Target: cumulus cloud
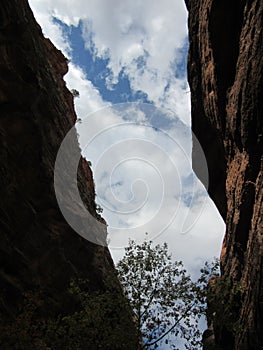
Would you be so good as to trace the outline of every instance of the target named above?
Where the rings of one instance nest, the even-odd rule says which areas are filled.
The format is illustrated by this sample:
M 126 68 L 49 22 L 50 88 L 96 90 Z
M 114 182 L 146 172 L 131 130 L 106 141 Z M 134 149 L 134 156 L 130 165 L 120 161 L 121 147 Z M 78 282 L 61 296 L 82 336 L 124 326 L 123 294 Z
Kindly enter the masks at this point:
M 181 52 L 187 39 L 186 18 L 186 12 L 183 1 L 166 0 L 161 2 L 147 0 L 142 2 L 122 1 L 108 1 L 104 0 L 101 11 L 90 1 L 90 15 L 84 22 L 83 37 L 88 48 L 94 47 L 97 56 L 110 58 L 108 66 L 112 73 L 108 78 L 108 86 L 112 87 L 117 83 L 119 74 L 122 70 L 129 78 L 133 90 L 140 90 L 146 93 L 149 99 L 153 101 L 156 105 L 171 109 L 185 122 L 189 122 L 189 96 L 184 94 L 188 89 L 185 77 L 179 78 L 175 77 L 174 66 L 181 63 L 182 57 Z
M 115 255 L 119 257 L 118 248 L 126 245 L 130 237 L 139 241 L 143 241 L 145 232 L 148 232 L 148 238 L 153 239 L 167 240 L 177 250 L 177 246 L 182 247 L 178 250 L 187 257 L 193 257 L 193 251 L 200 257 L 211 257 L 217 254 L 220 241 L 222 237 L 219 233 L 223 226 L 221 219 L 216 214 L 216 210 L 207 196 L 205 189 L 193 174 L 191 167 L 191 151 L 190 132 L 189 128 L 179 120 L 150 105 L 139 104 L 134 103 L 104 109 L 88 117 L 86 126 L 85 121 L 81 124 L 82 146 L 85 155 L 91 160 L 96 182 L 97 201 L 104 209 L 104 215 L 108 220 L 110 235 L 110 246 Z M 162 119 L 162 126 L 154 124 Z M 200 246 L 200 251 L 195 250 L 195 246 Z M 218 235 L 211 235 L 215 230 Z M 155 113 L 158 119 L 152 118 Z M 146 122 L 151 120 L 151 126 Z M 200 238 L 200 245 L 196 242 Z M 204 161 L 203 168 L 207 167 Z M 204 222 L 208 222 L 206 228 Z
M 61 50 L 68 59 L 72 59 L 72 49 L 68 40 L 61 27 L 54 19 L 62 16 L 65 24 L 72 25 L 77 25 L 82 16 L 79 5 L 83 5 L 81 1 L 75 3 L 72 1 L 54 1 L 30 0 L 29 2 L 37 21 L 41 25 L 43 32 L 46 37 L 50 38 L 56 47 Z M 79 118 L 85 118 L 88 114 L 96 111 L 109 105 L 110 103 L 104 102 L 97 88 L 88 80 L 84 71 L 79 67 L 69 62 L 69 71 L 65 77 L 65 80 L 69 89 L 76 89 L 80 93 L 79 98 L 75 98 L 75 108 Z
M 78 126 L 83 153 L 92 161 L 99 204 L 104 206 L 104 215 L 110 224 L 112 251 L 116 261 L 122 255 L 123 250 L 114 248 L 126 245 L 131 228 L 136 239 L 146 231 L 158 241 L 167 241 L 176 253 L 176 257 L 182 258 L 190 268 L 194 269 L 197 263 L 218 253 L 224 226 L 214 206 L 204 193 L 205 189 L 196 181 L 194 191 L 191 165 L 191 134 L 189 129 L 190 119 L 190 97 L 184 64 L 187 36 L 187 14 L 183 1 L 173 0 L 154 1 L 106 0 L 66 0 L 29 0 L 34 13 L 44 32 L 67 57 L 71 59 L 72 49 L 61 27 L 53 20 L 56 18 L 68 25 L 78 26 L 81 20 L 82 34 L 87 50 L 91 50 L 96 57 L 106 59 L 110 73 L 106 78 L 107 89 L 113 89 L 123 73 L 128 77 L 132 90 L 145 92 L 152 102 L 147 113 L 144 108 L 139 109 L 132 105 L 113 110 L 108 107 L 112 104 L 103 100 L 99 91 L 87 78 L 83 70 L 71 63 L 66 77 L 67 87 L 80 91 L 80 98 L 75 99 L 76 110 L 83 123 Z M 85 122 L 87 116 L 99 110 L 99 118 Z M 186 233 L 183 226 L 186 220 L 194 225 Z M 88 135 L 96 135 L 92 142 L 86 143 Z M 159 107 L 163 107 L 172 112 L 165 114 Z M 132 127 L 126 123 L 133 121 Z
M 143 1 L 117 0 L 91 0 L 87 2 L 83 0 L 75 1 L 71 0 L 67 1 L 59 0 L 52 1 L 30 0 L 31 5 L 38 20 L 44 29 L 44 33 L 48 36 L 62 49 L 70 56 L 70 50 L 59 26 L 54 24 L 51 18 L 56 17 L 68 25 L 77 25 L 81 19 L 83 26 L 83 37 L 87 49 L 92 49 L 96 56 L 109 59 L 108 67 L 112 73 L 107 77 L 107 86 L 111 90 L 118 81 L 120 72 L 127 74 L 133 91 L 142 91 L 147 94 L 149 100 L 153 101 L 156 105 L 170 109 L 186 123 L 190 122 L 189 112 L 190 108 L 189 97 L 186 93 L 188 88 L 185 76 L 180 78 L 175 76 L 175 66 L 182 63 L 182 51 L 187 40 L 186 13 L 184 2 L 172 0 L 156 1 L 147 0 Z
M 79 97 L 75 99 L 75 108 L 77 114 L 81 119 L 87 117 L 91 113 L 95 112 L 110 105 L 110 103 L 104 102 L 97 88 L 95 88 L 91 82 L 87 78 L 85 74 L 81 68 L 74 65 L 71 62 L 69 65 L 69 71 L 66 77 L 67 85 L 69 89 L 76 89 L 79 93 Z

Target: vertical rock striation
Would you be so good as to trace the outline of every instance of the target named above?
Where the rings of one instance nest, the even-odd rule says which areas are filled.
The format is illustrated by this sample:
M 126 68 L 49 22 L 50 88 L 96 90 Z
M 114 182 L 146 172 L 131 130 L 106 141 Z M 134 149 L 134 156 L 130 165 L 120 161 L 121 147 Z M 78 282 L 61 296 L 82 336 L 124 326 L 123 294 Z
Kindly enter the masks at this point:
M 228 0 L 193 0 L 187 2 L 189 13 L 189 29 L 190 45 L 188 61 L 188 78 L 191 89 L 193 130 L 200 142 L 206 155 L 209 171 L 209 193 L 226 223 L 226 231 L 221 254 L 221 269 L 222 275 L 212 288 L 214 293 L 208 310 L 210 326 L 213 330 L 216 345 L 223 349 L 248 350 L 263 349 L 263 225 L 262 221 L 263 205 L 262 200 L 263 192 L 262 187 L 263 165 L 262 161 L 263 139 L 263 89 L 262 85 L 263 67 L 262 18 L 263 4 L 261 0 L 242 0 L 238 1 Z M 194 169 L 202 181 L 202 171 L 193 158 Z M 213 306 L 213 299 L 221 302 Z
M 87 280 L 89 290 L 105 290 L 105 278 L 111 275 L 117 291 L 121 294 L 120 288 L 114 274 L 114 266 L 107 247 L 93 244 L 80 237 L 67 223 L 58 207 L 54 190 L 54 166 L 57 153 L 63 139 L 76 121 L 72 94 L 67 90 L 63 77 L 67 71 L 66 59 L 53 45 L 49 40 L 44 38 L 40 28 L 36 22 L 26 0 L 3 0 L 0 5 L 0 175 L 1 179 L 0 196 L 0 306 L 1 322 L 16 316 L 18 306 L 25 292 L 41 290 L 46 303 L 46 313 L 55 315 L 64 314 L 72 309 L 72 301 L 67 289 L 72 278 L 81 278 Z M 101 222 L 95 232 L 104 243 L 106 239 L 106 224 L 96 211 L 95 194 L 92 173 L 86 161 L 81 158 L 78 171 L 78 185 L 84 204 L 94 218 Z M 129 327 L 116 323 L 122 334 L 132 334 L 133 325 L 130 317 Z M 80 156 L 80 152 L 76 135 L 74 143 L 76 154 Z M 94 227 L 88 227 L 92 235 Z M 117 350 L 123 345 L 116 345 Z

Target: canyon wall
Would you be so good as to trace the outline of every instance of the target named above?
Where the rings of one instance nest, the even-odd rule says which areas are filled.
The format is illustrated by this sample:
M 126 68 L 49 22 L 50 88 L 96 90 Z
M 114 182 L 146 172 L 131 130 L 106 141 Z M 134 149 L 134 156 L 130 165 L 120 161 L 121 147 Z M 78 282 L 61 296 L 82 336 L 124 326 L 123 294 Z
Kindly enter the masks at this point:
M 59 210 L 54 189 L 54 166 L 58 150 L 63 139 L 75 123 L 76 119 L 72 94 L 67 90 L 63 77 L 67 71 L 67 61 L 61 52 L 57 50 L 49 40 L 43 37 L 40 27 L 36 22 L 26 0 L 10 0 L 1 2 L 0 7 L 0 171 L 1 180 L 0 197 L 0 299 L 1 335 L 9 323 L 13 325 L 18 318 L 17 314 L 25 295 L 33 294 L 41 297 L 43 303 L 42 308 L 37 310 L 42 318 L 54 317 L 73 314 L 76 302 L 68 290 L 70 281 L 81 279 L 85 281 L 86 292 L 107 291 L 108 286 L 105 281 L 111 278 L 111 292 L 122 298 L 121 290 L 116 277 L 112 260 L 107 247 L 91 243 L 80 236 L 69 226 Z M 85 206 L 98 225 L 91 224 L 88 228 L 90 235 L 96 235 L 100 242 L 106 242 L 106 224 L 96 211 L 95 194 L 92 173 L 87 162 L 81 157 L 78 170 L 78 187 Z M 117 319 L 113 311 L 108 320 L 114 330 L 119 330 L 119 339 L 126 338 L 110 345 L 101 347 L 112 349 L 135 348 L 136 341 L 134 336 L 132 318 L 126 308 L 121 306 L 120 310 L 121 314 L 127 314 L 126 323 L 122 324 L 121 317 Z M 71 146 L 77 156 L 81 156 L 76 131 Z M 72 206 L 76 220 L 82 221 L 76 206 Z M 1 349 L 9 349 L 1 336 L 0 345 Z M 65 161 L 64 173 L 67 174 L 67 166 L 72 160 L 68 157 Z M 74 198 L 70 199 L 70 189 L 68 189 L 68 205 L 74 204 Z M 17 344 L 9 347 L 13 349 L 26 348 Z M 90 343 L 89 349 L 98 348 Z M 102 330 L 98 329 L 98 334 L 102 337 Z M 27 349 L 31 349 L 32 344 L 28 344 Z M 60 349 L 59 345 L 51 348 Z M 22 325 L 25 331 L 27 324 Z
M 262 188 L 263 112 L 263 89 L 262 85 L 263 65 L 262 18 L 263 4 L 262 0 L 219 0 L 192 0 L 186 2 L 189 13 L 189 30 L 190 44 L 188 60 L 188 78 L 191 90 L 192 120 L 193 131 L 204 149 L 209 169 L 209 193 L 226 223 L 226 231 L 220 261 L 222 277 L 211 281 L 208 311 L 209 330 L 204 333 L 204 348 L 211 349 L 259 350 L 263 348 L 263 234 L 262 219 L 263 207 L 262 200 L 263 192 Z M 202 172 L 195 157 L 195 145 L 193 151 L 193 167 L 202 181 Z

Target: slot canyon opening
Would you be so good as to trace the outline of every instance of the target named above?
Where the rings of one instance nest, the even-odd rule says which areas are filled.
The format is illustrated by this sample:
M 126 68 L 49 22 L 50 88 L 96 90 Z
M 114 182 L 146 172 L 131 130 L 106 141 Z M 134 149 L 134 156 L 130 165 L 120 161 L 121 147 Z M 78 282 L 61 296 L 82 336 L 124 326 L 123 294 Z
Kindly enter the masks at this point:
M 205 156 L 196 137 L 191 130 L 190 94 L 187 79 L 187 54 L 188 50 L 187 11 L 184 2 L 168 0 L 161 3 L 146 1 L 141 5 L 136 2 L 126 1 L 114 7 L 110 1 L 102 1 L 100 9 L 94 2 L 77 1 L 71 6 L 55 1 L 43 7 L 38 1 L 30 0 L 31 7 L 46 36 L 62 51 L 69 61 L 69 71 L 65 77 L 69 89 L 73 92 L 75 106 L 78 118 L 76 125 L 83 156 L 88 160 L 94 175 L 96 194 L 97 212 L 102 215 L 108 225 L 108 245 L 115 263 L 123 256 L 125 247 L 130 239 L 140 242 L 147 238 L 157 243 L 167 242 L 170 251 L 176 260 L 182 260 L 191 274 L 196 276 L 205 261 L 219 256 L 225 228 L 222 218 L 207 193 L 209 177 Z M 205 185 L 199 181 L 192 169 L 192 139 L 198 147 L 195 156 L 198 167 L 206 179 Z

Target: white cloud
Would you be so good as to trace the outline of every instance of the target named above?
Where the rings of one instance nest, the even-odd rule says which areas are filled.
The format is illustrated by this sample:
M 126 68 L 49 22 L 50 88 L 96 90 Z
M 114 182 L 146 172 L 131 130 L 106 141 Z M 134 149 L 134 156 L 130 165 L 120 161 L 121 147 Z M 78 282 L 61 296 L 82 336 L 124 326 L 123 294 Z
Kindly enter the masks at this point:
M 183 0 L 144 1 L 134 0 L 91 0 L 87 1 L 59 0 L 30 0 L 30 4 L 46 35 L 70 58 L 72 51 L 60 27 L 54 23 L 53 17 L 59 18 L 64 24 L 77 26 L 82 19 L 83 27 L 83 36 L 87 48 L 92 47 L 98 57 L 109 58 L 109 66 L 113 74 L 107 77 L 108 87 L 113 88 L 118 79 L 118 75 L 122 70 L 128 76 L 132 89 L 144 91 L 157 107 L 164 107 L 173 111 L 170 125 L 168 119 L 163 118 L 162 126 L 166 123 L 165 129 L 172 138 L 180 143 L 188 156 L 191 152 L 189 132 L 173 119 L 175 114 L 188 125 L 190 121 L 190 95 L 185 77 L 176 77 L 175 72 L 176 67 L 182 60 L 182 49 L 185 45 L 187 34 L 187 14 Z M 103 168 L 95 170 L 96 187 L 99 193 L 106 195 L 106 201 L 112 201 L 117 209 L 122 211 L 125 207 L 130 210 L 143 201 L 148 189 L 148 201 L 144 210 L 135 212 L 131 217 L 122 219 L 121 215 L 115 217 L 108 215 L 113 225 L 132 227 L 139 225 L 144 229 L 153 234 L 168 224 L 169 218 L 174 212 L 178 204 L 178 184 L 176 180 L 189 176 L 189 162 L 185 162 L 181 151 L 164 138 L 160 141 L 160 134 L 145 128 L 128 129 L 116 128 L 113 133 L 107 132 L 99 142 L 89 145 L 87 153 L 95 167 L 97 159 L 103 162 Z M 159 238 L 167 240 L 186 261 L 193 264 L 194 260 L 216 254 L 222 236 L 223 224 L 211 202 L 206 205 L 204 211 L 188 234 L 181 236 L 180 231 L 187 213 L 192 222 L 196 216 L 196 205 L 190 209 L 182 202 L 174 223 Z M 170 189 L 163 203 L 164 207 L 155 221 L 148 218 L 155 215 L 160 199 L 157 189 L 160 189 L 158 174 L 144 169 L 139 162 L 123 163 L 113 177 L 116 188 L 109 184 L 109 179 L 103 175 L 109 175 L 113 165 L 121 161 L 125 147 L 116 147 L 117 143 L 133 137 L 151 140 L 153 146 L 160 143 L 168 156 L 176 160 L 177 170 L 173 171 L 171 164 L 166 164 L 158 152 L 153 152 L 144 158 L 160 166 L 165 185 Z M 98 91 L 87 78 L 80 68 L 70 64 L 70 70 L 65 79 L 70 89 L 78 89 L 81 97 L 74 100 L 78 116 L 84 119 L 87 115 L 108 106 Z M 105 109 L 103 117 L 83 131 L 80 136 L 81 144 L 85 145 L 85 135 L 103 130 L 109 125 L 122 123 L 125 115 Z M 150 119 L 141 111 L 131 109 L 124 110 L 138 122 L 144 122 Z M 142 178 L 146 186 L 134 187 L 130 187 L 134 180 Z M 128 238 L 119 236 L 116 240 L 121 245 Z M 129 203 L 124 202 L 132 196 L 132 189 L 137 196 Z M 145 147 L 139 147 L 137 151 L 139 155 Z M 189 191 L 189 187 L 185 185 L 184 192 Z M 142 226 L 147 221 L 149 226 Z M 180 176 L 175 175 L 179 170 Z
M 68 87 L 79 91 L 80 97 L 75 99 L 75 105 L 78 117 L 83 118 L 83 123 L 78 126 L 80 141 L 84 154 L 92 161 L 98 200 L 104 207 L 104 216 L 110 224 L 111 251 L 116 262 L 123 254 L 123 248 L 116 249 L 125 246 L 131 233 L 134 239 L 142 240 L 144 233 L 148 232 L 150 238 L 155 238 L 156 243 L 166 241 L 173 252 L 176 259 L 182 259 L 187 267 L 195 274 L 202 265 L 203 261 L 219 254 L 224 225 L 213 204 L 209 198 L 204 204 L 204 190 L 200 184 L 194 189 L 192 188 L 190 163 L 191 147 L 189 128 L 178 121 L 175 116 L 188 125 L 190 124 L 190 96 L 186 78 L 175 75 L 176 66 L 182 61 L 182 49 L 185 45 L 187 34 L 187 15 L 183 0 L 121 0 L 44 0 L 29 0 L 34 13 L 44 32 L 67 57 L 71 59 L 72 51 L 60 26 L 53 22 L 54 16 L 68 25 L 77 26 L 81 19 L 83 24 L 83 36 L 87 48 L 92 47 L 97 57 L 109 58 L 109 67 L 112 73 L 107 79 L 108 88 L 114 88 L 121 70 L 127 75 L 133 91 L 142 90 L 155 105 L 139 110 L 135 105 L 126 105 L 115 109 L 107 108 L 111 104 L 104 101 L 99 92 L 87 78 L 84 71 L 70 63 L 69 72 L 65 77 Z M 193 189 L 198 195 L 198 200 L 194 201 L 189 209 L 189 202 Z M 166 115 L 155 107 L 163 107 L 173 112 Z M 188 227 L 193 224 L 190 230 L 182 234 L 186 218 Z M 162 133 L 148 127 L 149 121 L 152 126 L 165 131 Z M 127 121 L 132 121 L 140 125 L 128 125 Z M 95 136 L 85 149 L 87 140 L 91 140 Z
M 61 28 L 53 22 L 52 18 L 54 14 L 54 10 L 52 6 L 40 0 L 30 0 L 29 2 L 32 10 L 37 21 L 41 26 L 43 32 L 45 36 L 51 39 L 54 45 L 58 48 L 63 51 L 66 56 L 70 56 L 71 49 L 69 44 L 66 39 L 63 35 Z
M 208 199 L 203 186 L 192 176 L 189 141 L 190 136 L 188 128 L 178 121 L 171 120 L 169 116 L 164 115 L 155 109 L 155 113 L 164 123 L 164 127 L 155 129 L 143 124 L 129 123 L 137 115 L 139 120 L 149 120 L 149 115 L 155 114 L 152 106 L 133 104 L 101 110 L 87 119 L 87 131 L 85 127 L 86 120 L 82 125 L 83 147 L 90 131 L 93 138 L 86 151 L 87 157 L 92 161 L 96 182 L 97 201 L 104 209 L 104 215 L 108 220 L 111 243 L 111 248 L 115 257 L 119 256 L 118 250 L 113 248 L 125 246 L 130 238 L 142 241 L 145 232 L 149 233 L 148 237 L 168 241 L 176 251 L 179 245 L 180 258 L 184 256 L 190 268 L 194 258 L 207 259 L 217 254 L 222 237 L 223 224 L 216 212 L 215 208 Z M 124 123 L 124 117 L 131 117 Z M 191 198 L 194 194 L 195 196 L 191 204 Z
M 95 112 L 110 105 L 110 103 L 106 103 L 102 98 L 99 92 L 87 78 L 81 68 L 77 67 L 71 63 L 69 65 L 69 71 L 66 77 L 67 85 L 69 89 L 77 89 L 79 92 L 79 97 L 75 98 L 75 107 L 78 117 L 82 119 L 86 117 L 91 113 Z
M 37 20 L 41 26 L 45 36 L 50 38 L 54 45 L 63 52 L 66 57 L 70 59 L 72 54 L 72 50 L 69 43 L 60 26 L 54 22 L 54 18 L 60 18 L 60 13 L 64 22 L 69 25 L 77 25 L 80 19 L 79 14 L 81 13 L 80 9 L 81 1 L 76 3 L 69 1 L 54 1 L 30 0 L 29 2 L 32 9 Z M 81 68 L 71 63 L 69 65 L 69 71 L 65 77 L 65 80 L 69 89 L 74 89 L 78 90 L 80 94 L 79 98 L 75 98 L 75 108 L 79 119 L 85 118 L 89 114 L 107 106 L 111 103 L 104 102 L 99 92 L 87 78 L 85 74 Z M 74 7 L 76 11 L 72 11 Z
M 182 58 L 180 51 L 185 44 L 187 35 L 186 22 L 187 16 L 183 1 L 166 0 L 161 2 L 148 0 L 144 1 L 105 1 L 102 12 L 90 2 L 88 21 L 84 21 L 87 25 L 83 35 L 88 47 L 90 43 L 90 30 L 93 34 L 92 39 L 98 56 L 110 58 L 109 67 L 113 74 L 108 80 L 109 86 L 117 82 L 118 75 L 122 69 L 128 75 L 132 89 L 144 91 L 156 105 L 172 109 L 184 121 L 189 123 L 189 113 L 190 109 L 189 98 L 185 93 L 188 89 L 186 79 L 174 78 L 174 64 L 179 63 Z
M 87 2 L 83 0 L 76 1 L 70 0 L 48 0 L 44 2 L 40 0 L 30 0 L 31 5 L 38 20 L 42 26 L 46 35 L 50 36 L 53 41 L 69 55 L 70 50 L 65 41 L 59 27 L 52 23 L 52 15 L 69 25 L 77 25 L 81 19 L 84 25 L 83 36 L 87 47 L 94 47 L 97 56 L 110 59 L 108 67 L 112 70 L 112 75 L 107 78 L 109 88 L 118 81 L 118 74 L 123 70 L 128 75 L 132 89 L 144 91 L 155 104 L 173 110 L 185 122 L 190 123 L 190 110 L 189 95 L 185 94 L 188 88 L 185 78 L 176 78 L 174 74 L 174 65 L 181 62 L 182 57 L 180 50 L 185 44 L 187 36 L 187 13 L 183 1 L 173 0 L 154 1 L 150 0 L 141 1 L 119 0 L 91 0 Z

